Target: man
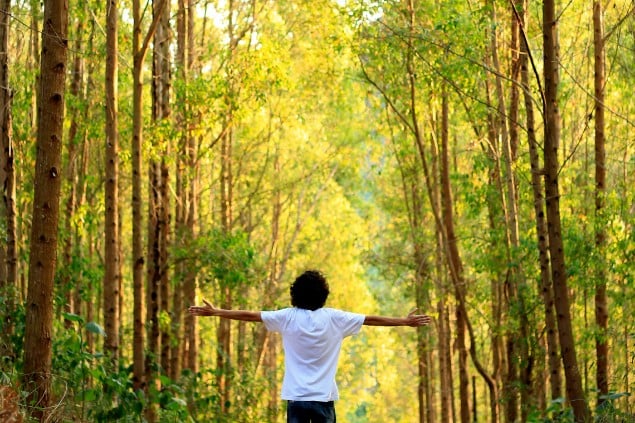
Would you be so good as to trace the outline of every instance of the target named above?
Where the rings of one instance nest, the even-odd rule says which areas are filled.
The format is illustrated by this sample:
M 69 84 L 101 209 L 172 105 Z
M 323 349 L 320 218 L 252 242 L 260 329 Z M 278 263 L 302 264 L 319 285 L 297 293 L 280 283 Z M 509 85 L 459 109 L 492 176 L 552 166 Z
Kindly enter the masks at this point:
M 339 397 L 335 378 L 340 350 L 343 338 L 356 334 L 360 331 L 362 325 L 379 326 L 407 326 L 416 327 L 429 324 L 431 320 L 429 316 L 417 314 L 413 311 L 403 318 L 365 315 L 323 307 L 330 292 L 326 278 L 318 271 L 310 270 L 297 277 L 290 289 L 291 303 L 293 307 L 274 311 L 252 311 L 219 309 L 204 300 L 205 306 L 191 306 L 188 313 L 198 316 L 217 316 L 229 319 L 246 321 L 263 322 L 268 330 L 281 333 L 285 355 L 285 370 L 281 394 L 281 398 L 287 401 L 287 423 L 336 423 L 334 403 Z

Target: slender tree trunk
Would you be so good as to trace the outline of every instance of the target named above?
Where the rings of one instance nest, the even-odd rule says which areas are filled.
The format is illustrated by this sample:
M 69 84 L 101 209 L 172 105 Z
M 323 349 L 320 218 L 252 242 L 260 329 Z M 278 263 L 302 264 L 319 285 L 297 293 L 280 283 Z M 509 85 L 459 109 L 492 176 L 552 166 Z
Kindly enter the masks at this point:
M 152 212 L 156 214 L 156 241 L 158 262 L 155 268 L 157 272 L 154 277 L 158 280 L 158 291 L 159 312 L 170 315 L 170 301 L 171 294 L 168 268 L 168 252 L 170 240 L 170 201 L 169 190 L 170 178 L 168 166 L 166 159 L 171 153 L 171 149 L 169 137 L 158 137 L 155 146 L 162 159 L 153 166 L 156 178 L 155 183 L 151 189 L 156 191 L 157 198 L 156 209 Z M 153 76 L 152 80 L 153 98 L 153 122 L 159 126 L 168 124 L 171 114 L 171 55 L 169 47 L 171 38 L 170 31 L 170 5 L 168 1 L 165 11 L 153 8 L 153 16 L 158 22 L 153 44 Z M 170 363 L 170 349 L 171 335 L 170 324 L 159 327 L 160 339 L 158 343 L 161 367 L 167 376 L 171 374 Z
M 198 191 L 199 169 L 197 158 L 197 139 L 189 128 L 186 132 L 187 142 L 188 193 L 187 218 L 186 228 L 189 240 L 195 240 L 197 236 L 198 206 L 199 196 Z M 184 320 L 185 340 L 185 349 L 184 358 L 188 363 L 183 365 L 195 374 L 198 370 L 198 329 L 194 316 L 187 313 Z M 187 68 L 186 75 L 194 71 L 195 55 L 194 24 L 193 13 L 194 7 L 193 0 L 186 0 L 186 25 Z M 184 283 L 184 301 L 187 305 L 196 304 L 196 288 L 197 284 L 196 271 L 189 266 Z M 195 116 L 194 111 L 189 116 Z
M 14 331 L 13 312 L 18 298 L 17 273 L 17 247 L 16 188 L 16 177 L 14 169 L 14 156 L 12 122 L 12 98 L 13 94 L 9 84 L 9 39 L 11 8 L 11 0 L 2 0 L 0 6 L 3 12 L 0 18 L 0 157 L 0 191 L 2 198 L 0 205 L 0 233 L 6 234 L 6 242 L 0 243 L 0 296 L 5 297 L 5 313 L 6 317 L 2 327 L 2 334 L 0 338 L 0 354 L 5 357 L 10 357 L 12 362 L 15 358 L 15 352 L 10 338 Z
M 187 83 L 187 61 L 186 49 L 188 12 L 184 0 L 179 0 L 177 14 L 177 45 L 175 58 L 176 78 L 182 82 L 182 88 L 176 91 L 176 98 L 177 112 L 175 116 L 176 127 L 179 128 L 180 136 L 178 143 L 178 153 L 176 157 L 175 188 L 175 217 L 174 222 L 175 242 L 180 249 L 186 247 L 188 241 L 187 230 L 187 209 L 189 205 L 188 194 L 188 179 L 189 173 L 186 169 L 189 161 L 188 148 L 188 132 L 186 91 Z M 170 345 L 171 379 L 175 380 L 180 376 L 183 356 L 185 349 L 182 326 L 183 317 L 184 286 L 183 282 L 189 266 L 185 261 L 181 260 L 175 264 L 175 277 L 172 283 L 174 290 L 172 309 L 172 325 L 173 341 Z
M 549 373 L 550 393 L 550 398 L 554 400 L 562 396 L 562 390 L 561 363 L 559 359 L 559 345 L 554 306 L 553 285 L 551 279 L 548 233 L 545 211 L 545 202 L 543 194 L 543 179 L 544 171 L 540 163 L 540 158 L 538 152 L 539 147 L 536 138 L 533 100 L 531 93 L 529 79 L 529 54 L 530 54 L 523 29 L 525 25 L 527 2 L 526 2 L 518 16 L 521 21 L 521 33 L 523 40 L 521 44 L 521 76 L 525 108 L 531 171 L 531 179 L 540 267 L 540 292 L 544 306 L 546 341 Z
M 496 119 L 495 112 L 492 106 L 487 113 L 487 139 L 488 143 L 485 149 L 491 161 L 488 173 L 488 180 L 491 188 L 487 190 L 487 205 L 491 240 L 490 245 L 491 251 L 487 253 L 498 263 L 499 268 L 507 267 L 505 262 L 509 249 L 507 224 L 502 234 L 500 228 L 500 223 L 508 220 L 505 214 L 507 209 L 501 179 L 499 129 L 500 119 Z M 503 330 L 505 317 L 504 310 L 508 309 L 508 297 L 504 291 L 505 285 L 504 280 L 506 275 L 498 274 L 491 276 L 491 287 L 490 291 L 492 315 L 492 320 L 494 327 L 491 339 L 492 363 L 493 370 L 492 377 L 497 387 L 502 386 L 506 358 L 504 344 Z M 492 99 L 490 78 L 486 78 L 485 85 L 488 104 L 495 104 Z M 494 41 L 496 37 L 492 36 L 490 45 L 492 50 L 497 48 Z M 507 401 L 505 397 L 502 402 L 506 405 Z M 493 53 L 488 55 L 488 62 Z
M 141 44 L 141 13 L 139 0 L 133 0 L 133 106 L 132 165 L 132 236 L 133 292 L 133 389 L 137 391 L 146 389 L 144 348 L 145 328 L 144 314 L 145 310 L 144 271 L 145 258 L 142 243 L 142 226 L 143 228 L 141 191 L 142 181 L 141 173 L 142 165 L 142 142 L 143 138 L 142 113 L 142 92 L 143 88 L 142 73 L 145 54 Z
M 148 175 L 148 220 L 147 224 L 148 230 L 148 264 L 147 268 L 146 303 L 147 310 L 146 314 L 147 342 L 145 366 L 145 377 L 149 393 L 160 388 L 157 368 L 160 363 L 159 359 L 160 347 L 159 312 L 160 278 L 161 267 L 160 254 L 160 235 L 159 216 L 160 194 L 159 181 L 160 175 L 157 162 L 150 159 Z M 150 404 L 146 411 L 146 419 L 151 423 L 158 418 L 154 403 Z
M 68 4 L 66 0 L 45 0 L 44 5 L 44 26 L 42 34 L 41 83 L 38 93 L 38 130 L 31 237 L 31 248 L 29 262 L 29 282 L 26 307 L 24 350 L 24 388 L 29 394 L 27 401 L 32 416 L 41 420 L 46 418 L 51 401 L 52 321 L 53 315 L 53 287 L 57 255 L 57 234 L 59 219 L 59 205 L 61 178 L 61 145 L 63 137 L 63 123 L 67 48 Z
M 156 223 L 154 219 L 156 208 L 156 194 L 152 188 L 157 181 L 147 181 L 150 188 L 148 208 L 149 206 L 147 266 L 142 244 L 143 240 L 142 229 L 142 152 L 143 130 L 142 103 L 143 95 L 143 68 L 150 41 L 154 36 L 160 17 L 164 12 L 168 1 L 162 0 L 154 6 L 153 20 L 143 40 L 141 36 L 142 20 L 142 13 L 139 0 L 133 0 L 133 47 L 134 61 L 133 76 L 134 82 L 133 96 L 132 177 L 133 187 L 132 199 L 133 213 L 133 281 L 134 301 L 133 368 L 133 382 L 135 389 L 145 389 L 148 393 L 158 388 L 155 379 L 154 366 L 158 349 L 158 328 L 157 324 L 158 310 L 158 289 L 157 270 L 158 257 L 155 240 L 159 239 L 155 231 Z M 151 405 L 146 408 L 145 417 L 150 422 L 154 422 L 157 418 L 155 406 Z M 144 292 L 144 266 L 146 266 L 147 284 Z M 144 344 L 147 328 L 147 354 Z M 150 171 L 148 177 L 153 178 L 156 172 Z
M 559 171 L 558 150 L 560 139 L 560 118 L 558 104 L 559 64 L 557 20 L 554 0 L 543 0 L 544 79 L 545 85 L 545 114 L 544 137 L 545 191 L 552 278 L 554 286 L 554 293 L 561 353 L 566 381 L 567 398 L 572 408 L 576 422 L 590 422 L 591 414 L 583 390 L 577 360 L 569 302 L 564 248 L 562 238 L 559 199 Z
M 119 351 L 119 331 L 120 315 L 119 302 L 121 270 L 120 266 L 118 180 L 119 165 L 118 116 L 118 91 L 117 87 L 118 79 L 118 0 L 109 0 L 107 8 L 107 43 L 106 66 L 106 143 L 105 166 L 106 172 L 105 195 L 105 267 L 103 288 L 104 308 L 104 323 L 106 335 L 104 341 L 105 350 L 116 365 L 118 361 Z
M 228 78 L 230 86 L 226 101 L 225 133 L 222 138 L 220 157 L 221 161 L 220 178 L 221 204 L 221 221 L 223 232 L 227 235 L 231 234 L 233 223 L 233 177 L 232 168 L 233 132 L 232 128 L 233 114 L 232 96 L 235 94 L 233 90 L 233 75 L 230 71 Z M 216 357 L 216 366 L 218 373 L 217 382 L 221 395 L 221 410 L 223 414 L 227 412 L 230 398 L 231 382 L 231 368 L 229 360 L 231 356 L 231 328 L 230 321 L 222 318 L 218 325 L 217 339 L 218 345 L 218 351 Z M 230 309 L 232 305 L 232 289 L 223 282 L 221 286 L 221 307 Z M 230 45 L 233 45 L 233 25 L 232 21 L 233 11 L 229 13 L 229 33 Z M 233 58 L 229 57 L 230 64 Z
M 608 321 L 609 315 L 608 311 L 606 265 L 604 258 L 606 243 L 606 231 L 603 217 L 605 204 L 606 186 L 606 168 L 604 102 L 605 68 L 604 31 L 602 1 L 595 0 L 593 6 L 594 46 L 595 57 L 594 66 L 595 120 L 595 207 L 596 219 L 595 240 L 596 256 L 598 260 L 595 281 L 595 319 L 598 330 L 596 337 L 596 381 L 598 392 L 598 408 L 606 401 L 605 396 L 609 393 L 608 374 Z
M 74 241 L 77 241 L 72 222 L 77 206 L 77 190 L 78 146 L 83 138 L 79 133 L 79 124 L 80 106 L 73 107 L 71 102 L 69 113 L 71 119 L 67 142 L 67 152 L 68 158 L 66 176 L 66 182 L 69 190 L 65 205 L 63 250 L 62 257 L 64 269 L 71 269 L 74 250 Z M 69 94 L 75 99 L 75 104 L 81 104 L 84 99 L 83 92 L 84 63 L 82 54 L 78 53 L 84 50 L 82 37 L 78 37 L 74 44 L 75 55 Z M 66 312 L 75 312 L 78 308 L 75 302 L 77 289 L 70 272 L 66 270 L 62 276 L 62 284 L 66 302 L 65 307 Z M 81 35 L 84 31 L 84 20 L 78 18 L 75 33 Z M 72 322 L 66 320 L 66 326 L 70 327 Z
M 443 222 L 447 237 L 448 249 L 450 253 L 447 258 L 450 266 L 462 280 L 462 264 L 459 258 L 456 236 L 454 230 L 454 222 L 450 182 L 449 155 L 449 138 L 448 134 L 449 124 L 449 113 L 447 96 L 444 88 L 442 95 L 441 138 L 441 153 L 440 157 L 441 167 L 441 198 Z M 460 422 L 469 423 L 470 417 L 469 378 L 467 363 L 468 352 L 466 346 L 466 318 L 463 307 L 457 307 L 456 312 L 456 336 L 455 340 L 459 355 L 459 382 L 460 404 Z M 465 289 L 461 284 L 455 284 L 455 290 L 460 291 Z M 464 291 L 456 295 L 463 298 Z
M 150 369 L 154 356 L 145 354 L 144 348 L 145 328 L 144 316 L 147 312 L 149 318 L 152 318 L 152 304 L 146 309 L 144 282 L 145 253 L 143 249 L 142 186 L 142 153 L 143 131 L 142 101 L 143 97 L 143 69 L 149 43 L 155 32 L 161 14 L 165 8 L 167 1 L 163 0 L 156 6 L 158 13 L 154 14 L 152 22 L 143 40 L 141 35 L 142 23 L 142 12 L 139 0 L 133 0 L 133 121 L 132 150 L 132 221 L 133 231 L 132 238 L 133 260 L 133 294 L 134 298 L 133 315 L 133 383 L 135 390 L 146 389 L 148 381 L 147 374 L 151 374 Z M 157 301 L 151 296 L 147 296 L 148 302 Z M 149 261 L 153 264 L 151 253 L 150 249 L 148 255 Z M 153 321 L 149 320 L 150 330 L 154 329 Z M 147 286 L 151 285 L 150 277 Z M 148 273 L 151 265 L 147 265 Z M 149 246 L 153 245 L 149 239 Z M 152 231 L 148 232 L 151 237 Z

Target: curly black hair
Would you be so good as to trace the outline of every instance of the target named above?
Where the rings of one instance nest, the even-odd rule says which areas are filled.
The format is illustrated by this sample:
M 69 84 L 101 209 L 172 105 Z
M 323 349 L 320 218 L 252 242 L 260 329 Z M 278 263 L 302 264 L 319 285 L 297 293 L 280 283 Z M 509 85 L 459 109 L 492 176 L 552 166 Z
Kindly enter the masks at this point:
M 308 270 L 296 278 L 290 288 L 291 303 L 295 307 L 311 310 L 316 310 L 323 307 L 329 294 L 329 286 L 323 274 L 316 270 Z

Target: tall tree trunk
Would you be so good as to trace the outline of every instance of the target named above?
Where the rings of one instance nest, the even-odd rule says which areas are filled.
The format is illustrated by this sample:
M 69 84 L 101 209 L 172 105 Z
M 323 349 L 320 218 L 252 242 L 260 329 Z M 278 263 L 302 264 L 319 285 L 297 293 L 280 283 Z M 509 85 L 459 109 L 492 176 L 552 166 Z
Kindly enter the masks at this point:
M 119 162 L 118 119 L 118 91 L 117 87 L 118 79 L 118 0 L 109 0 L 107 8 L 107 44 L 105 81 L 106 93 L 106 142 L 105 167 L 106 171 L 105 192 L 105 266 L 103 286 L 103 306 L 105 332 L 104 347 L 114 364 L 118 363 L 119 347 L 119 332 L 120 316 L 119 301 L 121 272 L 120 265 L 119 220 L 118 184 Z
M 157 16 L 164 12 L 168 0 L 163 0 L 155 6 L 159 13 L 153 15 L 153 20 L 144 38 L 141 35 L 142 23 L 142 12 L 139 0 L 133 0 L 133 122 L 132 147 L 132 197 L 133 233 L 132 237 L 133 259 L 133 294 L 134 298 L 133 313 L 133 386 L 135 390 L 148 390 L 149 384 L 153 377 L 152 367 L 156 348 L 152 340 L 157 338 L 151 331 L 155 329 L 153 322 L 155 298 L 146 295 L 144 288 L 144 267 L 146 263 L 146 254 L 143 249 L 142 188 L 142 161 L 143 123 L 142 109 L 143 89 L 143 68 L 150 41 L 154 35 L 159 21 Z M 147 254 L 148 289 L 153 282 L 150 269 L 154 262 L 151 248 Z M 146 419 L 152 423 L 157 417 L 153 407 L 149 406 L 146 410 Z M 148 348 L 150 354 L 145 353 L 144 345 L 146 336 L 146 322 L 148 322 Z M 147 238 L 152 238 L 153 232 L 149 230 Z M 153 242 L 149 239 L 148 243 L 151 247 Z M 146 309 L 146 298 L 149 303 Z
M 132 170 L 132 236 L 133 294 L 133 389 L 137 391 L 146 389 L 144 348 L 145 330 L 144 314 L 145 310 L 144 273 L 145 258 L 142 243 L 142 226 L 143 228 L 141 190 L 142 182 L 141 172 L 142 166 L 142 151 L 143 129 L 142 104 L 143 92 L 142 73 L 144 60 L 146 52 L 142 45 L 141 32 L 141 17 L 140 0 L 133 0 L 133 32 L 132 37 L 133 59 L 133 130 L 131 146 Z
M 581 378 L 577 362 L 569 302 L 564 248 L 562 239 L 559 200 L 559 165 L 558 154 L 560 138 L 560 118 L 558 105 L 559 63 L 557 20 L 554 0 L 543 0 L 543 35 L 545 98 L 544 131 L 545 192 L 552 276 L 561 353 L 566 382 L 567 399 L 573 410 L 576 422 L 590 422 L 591 414 L 582 387 Z
M 187 230 L 189 235 L 189 239 L 195 240 L 197 236 L 199 195 L 198 191 L 199 173 L 197 139 L 190 129 L 187 133 L 187 151 L 189 173 Z M 187 353 L 184 354 L 188 361 L 187 367 L 196 375 L 198 368 L 198 329 L 194 317 L 188 313 L 185 317 L 185 334 L 187 349 Z M 194 6 L 193 0 L 187 0 L 187 17 L 186 21 L 187 33 L 187 56 L 188 70 L 194 71 L 195 51 L 194 28 L 194 20 L 193 16 Z M 196 296 L 197 278 L 195 269 L 189 268 L 184 281 L 184 301 L 189 305 L 196 303 Z
M 561 363 L 559 359 L 559 345 L 554 305 L 553 285 L 551 278 L 549 250 L 549 237 L 545 212 L 545 202 L 543 194 L 543 172 L 538 152 L 539 146 L 536 138 L 533 100 L 529 80 L 529 58 L 530 53 L 524 29 L 526 20 L 527 0 L 521 10 L 524 11 L 516 16 L 521 22 L 520 26 L 522 39 L 521 46 L 521 76 L 525 109 L 531 172 L 531 180 L 536 226 L 537 243 L 539 252 L 540 274 L 540 292 L 544 307 L 546 340 L 551 398 L 553 400 L 562 397 L 562 390 Z
M 38 130 L 31 237 L 31 248 L 29 262 L 29 282 L 26 307 L 24 350 L 24 388 L 29 394 L 27 401 L 32 416 L 41 420 L 46 418 L 51 401 L 52 318 L 53 312 L 53 286 L 57 255 L 57 234 L 59 219 L 59 203 L 61 179 L 61 144 L 63 137 L 63 127 L 67 49 L 68 5 L 67 0 L 45 0 L 44 5 L 44 20 L 40 74 L 41 83 L 38 92 Z
M 177 26 L 177 44 L 175 58 L 176 78 L 182 82 L 182 88 L 176 91 L 176 99 L 177 111 L 175 115 L 175 124 L 179 131 L 178 152 L 176 156 L 175 187 L 175 214 L 174 223 L 175 243 L 180 248 L 186 247 L 187 239 L 188 175 L 187 167 L 188 163 L 188 145 L 187 100 L 187 61 L 186 48 L 188 11 L 185 6 L 185 0 L 179 0 L 176 16 Z M 189 266 L 185 261 L 181 260 L 174 264 L 175 272 L 173 284 L 174 291 L 172 307 L 172 341 L 170 345 L 171 379 L 176 380 L 181 372 L 183 353 L 185 349 L 182 326 L 183 316 L 183 305 L 184 297 L 183 292 L 185 276 Z
M 79 159 L 78 152 L 78 146 L 83 138 L 79 132 L 80 123 L 79 118 L 81 109 L 78 105 L 84 100 L 83 91 L 84 64 L 82 52 L 84 48 L 82 37 L 77 37 L 74 46 L 75 53 L 69 94 L 74 98 L 76 106 L 69 106 L 70 123 L 67 142 L 67 160 L 66 181 L 69 190 L 65 205 L 63 250 L 62 257 L 64 269 L 71 269 L 76 238 L 72 222 L 77 206 L 77 195 L 78 185 L 77 180 Z M 80 309 L 76 303 L 78 288 L 74 282 L 69 271 L 65 271 L 62 277 L 62 284 L 65 297 L 65 311 L 74 312 Z M 75 33 L 81 35 L 84 31 L 84 20 L 78 18 Z M 66 321 L 67 328 L 71 325 L 72 321 Z
M 148 232 L 147 240 L 148 256 L 146 296 L 146 315 L 147 341 L 145 367 L 145 378 L 149 392 L 160 389 L 157 366 L 159 365 L 160 341 L 159 318 L 159 303 L 161 270 L 160 251 L 160 230 L 159 221 L 160 193 L 159 180 L 160 176 L 158 165 L 154 160 L 150 160 L 148 175 L 148 220 L 147 224 Z M 151 423 L 158 418 L 155 404 L 150 404 L 146 411 L 146 419 Z
M 170 139 L 166 136 L 161 136 L 156 139 L 155 147 L 162 160 L 150 166 L 156 174 L 151 190 L 156 191 L 157 199 L 156 207 L 151 213 L 156 214 L 156 227 L 152 229 L 157 235 L 155 242 L 158 263 L 155 264 L 155 274 L 158 284 L 158 293 L 159 312 L 170 316 L 170 288 L 168 258 L 168 253 L 170 238 L 170 221 L 169 170 L 166 158 L 170 156 Z M 170 5 L 168 1 L 165 11 L 153 7 L 153 16 L 158 22 L 153 44 L 153 76 L 152 80 L 153 116 L 153 123 L 159 127 L 168 125 L 171 114 L 171 81 L 170 24 Z M 158 342 L 161 366 L 166 375 L 171 374 L 170 365 L 170 350 L 171 334 L 170 325 L 159 326 L 160 341 Z
M 500 120 L 496 116 L 493 106 L 487 113 L 487 136 L 488 144 L 485 149 L 491 161 L 488 173 L 488 180 L 490 187 L 487 191 L 487 204 L 490 233 L 490 249 L 488 253 L 500 268 L 508 267 L 504 261 L 509 255 L 509 249 L 507 225 L 504 226 L 505 230 L 501 234 L 500 223 L 508 221 L 505 215 L 507 209 L 501 180 L 500 151 L 499 132 Z M 506 275 L 497 272 L 491 279 L 490 297 L 492 312 L 492 320 L 494 327 L 491 338 L 492 372 L 492 377 L 497 387 L 502 386 L 504 373 L 506 357 L 505 353 L 503 331 L 505 317 L 504 312 L 508 307 L 508 297 L 504 291 L 505 285 L 504 280 Z M 494 104 L 490 79 L 486 78 L 485 85 L 488 104 Z M 495 37 L 491 36 L 490 50 L 496 50 Z M 507 405 L 507 393 L 502 402 Z M 494 53 L 488 54 L 488 62 Z
M 231 327 L 229 319 L 221 319 L 218 326 L 217 335 L 218 348 L 217 357 L 217 384 L 220 390 L 221 398 L 221 410 L 224 414 L 228 411 L 227 406 L 230 399 L 231 375 L 231 366 L 229 360 L 231 356 Z M 221 142 L 221 173 L 220 178 L 221 188 L 221 219 L 223 231 L 228 237 L 231 232 L 232 224 L 232 172 L 231 167 L 232 163 L 232 130 L 228 129 Z M 232 305 L 232 292 L 230 288 L 224 281 L 221 281 L 221 303 L 223 308 L 231 309 Z M 230 125 L 229 121 L 226 125 Z
M 609 315 L 608 310 L 606 264 L 604 259 L 606 243 L 606 231 L 604 221 L 604 213 L 606 189 L 606 168 L 604 102 L 605 70 L 605 61 L 603 15 L 602 4 L 600 0 L 595 0 L 593 6 L 594 48 L 594 55 L 595 131 L 595 237 L 596 256 L 598 261 L 596 265 L 595 308 L 595 317 L 598 333 L 596 337 L 596 381 L 598 393 L 598 408 L 603 404 L 609 391 L 608 378 L 608 321 Z
M 226 236 L 230 236 L 233 225 L 233 177 L 232 168 L 233 132 L 234 90 L 234 50 L 238 41 L 235 37 L 235 24 L 236 6 L 235 2 L 230 0 L 228 5 L 227 22 L 228 49 L 227 72 L 226 76 L 228 87 L 225 96 L 225 102 L 224 135 L 222 136 L 220 158 L 221 162 L 220 177 L 221 225 L 223 232 Z M 218 351 L 217 356 L 217 385 L 220 391 L 221 401 L 221 411 L 227 414 L 230 401 L 231 377 L 231 367 L 230 363 L 231 351 L 231 325 L 229 319 L 221 319 L 217 332 Z M 221 280 L 221 307 L 230 309 L 232 305 L 232 289 Z
M 462 269 L 462 264 L 459 257 L 458 248 L 454 227 L 454 222 L 451 189 L 450 185 L 449 152 L 449 111 L 447 93 L 444 88 L 442 92 L 441 137 L 441 153 L 440 157 L 441 169 L 440 181 L 441 185 L 441 197 L 443 224 L 445 230 L 447 246 L 449 253 L 447 258 L 448 264 L 459 279 L 463 282 Z M 456 307 L 456 336 L 455 340 L 459 355 L 459 382 L 460 404 L 460 422 L 469 423 L 470 417 L 469 378 L 467 364 L 468 354 L 466 344 L 466 332 L 467 318 L 464 307 Z M 455 289 L 457 293 L 457 297 L 464 298 L 465 293 L 463 283 L 455 283 Z
M 18 260 L 17 247 L 16 188 L 16 177 L 14 169 L 14 156 L 12 122 L 12 98 L 13 94 L 9 84 L 9 37 L 11 9 L 11 0 L 2 0 L 0 6 L 3 12 L 0 18 L 0 150 L 0 193 L 2 197 L 0 204 L 0 233 L 6 234 L 6 243 L 0 243 L 0 295 L 5 298 L 5 320 L 0 338 L 0 355 L 10 357 L 12 362 L 15 358 L 15 352 L 10 338 L 14 331 L 13 312 L 16 304 L 18 291 L 17 282 L 17 266 Z

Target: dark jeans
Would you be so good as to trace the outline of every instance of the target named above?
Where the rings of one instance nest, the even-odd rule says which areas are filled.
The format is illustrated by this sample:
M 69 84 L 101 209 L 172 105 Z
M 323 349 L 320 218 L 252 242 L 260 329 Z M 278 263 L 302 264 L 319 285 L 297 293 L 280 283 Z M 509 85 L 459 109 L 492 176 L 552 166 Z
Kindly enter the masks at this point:
M 336 423 L 336 418 L 334 404 L 333 400 L 329 402 L 307 401 L 287 401 L 287 423 Z

